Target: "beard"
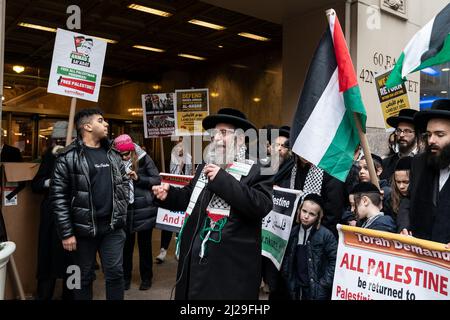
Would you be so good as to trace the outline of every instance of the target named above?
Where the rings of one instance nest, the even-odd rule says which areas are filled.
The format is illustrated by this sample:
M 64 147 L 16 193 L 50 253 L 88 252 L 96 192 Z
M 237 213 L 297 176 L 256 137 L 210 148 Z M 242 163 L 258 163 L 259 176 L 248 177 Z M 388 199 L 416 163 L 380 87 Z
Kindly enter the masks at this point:
M 405 140 L 401 140 L 397 142 L 398 146 L 399 152 L 403 154 L 407 152 L 412 150 L 414 147 L 415 143 L 415 139 L 409 143 Z M 400 141 L 404 141 L 407 143 L 405 144 L 401 144 Z
M 205 162 L 208 163 L 214 164 L 224 169 L 230 164 L 232 164 L 236 157 L 237 151 L 236 153 L 236 148 L 234 144 L 230 146 L 219 145 L 219 144 L 212 142 L 210 147 L 205 157 Z
M 439 155 L 434 155 L 436 154 L 431 153 L 431 147 L 427 145 L 426 153 L 427 151 L 427 162 L 428 166 L 436 170 L 440 170 L 445 168 L 449 166 L 450 164 L 450 144 L 446 144 L 442 149 Z

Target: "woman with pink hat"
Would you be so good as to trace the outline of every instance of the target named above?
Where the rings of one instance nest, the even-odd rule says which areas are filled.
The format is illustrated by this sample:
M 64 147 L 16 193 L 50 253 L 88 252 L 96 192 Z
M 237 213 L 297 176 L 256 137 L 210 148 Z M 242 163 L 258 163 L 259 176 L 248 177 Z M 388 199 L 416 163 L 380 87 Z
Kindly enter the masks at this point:
M 144 150 L 134 143 L 129 135 L 124 134 L 117 137 L 114 141 L 115 148 L 119 151 L 122 157 L 126 170 L 130 177 L 130 196 L 127 217 L 127 235 L 124 248 L 123 262 L 125 286 L 125 290 L 129 289 L 131 284 L 133 255 L 136 232 L 138 238 L 139 258 L 141 282 L 139 290 L 147 290 L 151 288 L 153 274 L 152 269 L 152 230 L 156 222 L 157 209 L 153 204 L 153 196 L 151 189 L 153 185 L 159 185 L 161 181 L 158 170 L 150 156 Z

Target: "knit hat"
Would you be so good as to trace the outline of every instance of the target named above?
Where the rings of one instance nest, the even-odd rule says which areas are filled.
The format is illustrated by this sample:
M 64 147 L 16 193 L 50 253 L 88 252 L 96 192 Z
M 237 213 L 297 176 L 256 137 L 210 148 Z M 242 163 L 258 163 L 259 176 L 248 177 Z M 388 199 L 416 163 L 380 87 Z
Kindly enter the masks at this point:
M 131 137 L 130 136 L 126 134 L 121 134 L 123 135 L 118 136 L 114 141 L 115 148 L 120 152 L 133 151 L 135 150 L 135 147 Z
M 56 121 L 53 126 L 53 130 L 51 136 L 52 139 L 65 139 L 67 136 L 67 132 L 68 122 L 66 121 Z M 72 138 L 75 138 L 77 135 L 76 131 L 77 130 L 73 129 L 72 136 Z

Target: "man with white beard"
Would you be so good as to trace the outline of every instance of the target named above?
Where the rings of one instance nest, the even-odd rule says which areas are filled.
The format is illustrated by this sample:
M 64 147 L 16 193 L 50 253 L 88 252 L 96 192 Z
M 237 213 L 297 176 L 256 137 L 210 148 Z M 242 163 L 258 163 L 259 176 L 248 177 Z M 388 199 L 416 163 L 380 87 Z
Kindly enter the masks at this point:
M 175 298 L 179 300 L 210 299 L 257 300 L 259 295 L 259 287 L 261 279 L 261 219 L 272 210 L 272 176 L 261 175 L 261 168 L 258 162 L 247 159 L 247 151 L 244 132 L 248 130 L 257 130 L 241 111 L 230 108 L 223 108 L 215 115 L 210 115 L 203 120 L 203 127 L 211 133 L 212 141 L 205 160 L 207 164 L 200 165 L 192 182 L 182 189 L 172 188 L 167 184 L 152 187 L 157 199 L 156 203 L 164 208 L 175 211 L 186 211 L 186 216 L 179 236 L 180 242 L 176 244 L 179 255 Z

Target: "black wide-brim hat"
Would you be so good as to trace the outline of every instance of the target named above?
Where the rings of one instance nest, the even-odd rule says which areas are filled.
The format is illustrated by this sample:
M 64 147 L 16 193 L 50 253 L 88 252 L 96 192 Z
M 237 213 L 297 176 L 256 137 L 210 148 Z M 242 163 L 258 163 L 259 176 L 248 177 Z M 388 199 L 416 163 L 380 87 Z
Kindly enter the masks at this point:
M 253 129 L 256 130 L 256 127 L 249 121 L 244 113 L 236 109 L 232 108 L 223 108 L 218 111 L 218 113 L 214 115 L 210 115 L 204 118 L 202 122 L 202 125 L 205 130 L 213 129 L 216 125 L 220 123 L 224 123 L 233 125 L 237 129 L 242 129 L 244 132 L 249 129 Z
M 290 132 L 291 128 L 288 126 L 283 126 L 279 128 L 279 136 L 288 138 L 289 140 L 290 136 Z
M 399 112 L 398 116 L 394 116 L 387 118 L 386 122 L 392 127 L 396 128 L 401 122 L 405 122 L 409 123 L 414 124 L 414 117 L 418 112 L 417 110 L 409 109 L 403 109 Z
M 431 119 L 450 119 L 450 99 L 442 99 L 438 100 L 435 100 L 432 105 L 431 108 L 417 113 L 414 118 L 414 122 L 417 128 L 421 130 L 425 130 L 428 122 Z

